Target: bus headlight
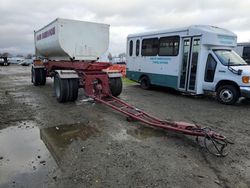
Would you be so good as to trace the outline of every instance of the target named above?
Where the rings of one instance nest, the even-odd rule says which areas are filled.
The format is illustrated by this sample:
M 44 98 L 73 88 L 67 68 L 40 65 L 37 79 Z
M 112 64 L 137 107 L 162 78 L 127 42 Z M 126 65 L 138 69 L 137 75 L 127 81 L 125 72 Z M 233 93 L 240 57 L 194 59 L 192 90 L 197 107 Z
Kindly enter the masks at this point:
M 250 77 L 248 76 L 242 76 L 242 82 L 245 83 L 249 83 Z

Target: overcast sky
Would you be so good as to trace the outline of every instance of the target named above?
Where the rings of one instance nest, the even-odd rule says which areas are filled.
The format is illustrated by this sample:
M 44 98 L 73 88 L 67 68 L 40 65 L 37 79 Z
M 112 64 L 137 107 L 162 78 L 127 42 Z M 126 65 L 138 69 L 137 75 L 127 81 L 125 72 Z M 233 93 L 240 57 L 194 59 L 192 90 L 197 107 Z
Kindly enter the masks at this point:
M 72 19 L 105 23 L 110 24 L 110 50 L 113 56 L 125 51 L 127 35 L 133 33 L 161 29 L 180 27 L 196 24 L 208 24 L 226 28 L 235 32 L 238 36 L 238 42 L 245 42 L 250 40 L 250 0 L 159 0 L 124 0 L 122 1 L 116 0 L 29 0 L 0 0 L 0 53 L 4 52 L 8 52 L 16 54 L 21 53 L 34 53 L 33 36 L 33 30 L 36 30 L 58 17 Z

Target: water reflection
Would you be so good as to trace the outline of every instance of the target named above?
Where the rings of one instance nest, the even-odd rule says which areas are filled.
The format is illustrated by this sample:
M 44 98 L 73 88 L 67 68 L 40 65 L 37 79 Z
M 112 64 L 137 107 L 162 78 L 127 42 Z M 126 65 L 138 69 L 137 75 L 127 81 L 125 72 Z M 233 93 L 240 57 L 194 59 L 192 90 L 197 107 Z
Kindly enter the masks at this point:
M 53 180 L 54 172 L 60 171 L 63 160 L 63 156 L 66 155 L 67 148 L 69 148 L 74 141 L 79 139 L 84 141 L 90 137 L 99 133 L 100 131 L 95 127 L 82 124 L 72 125 L 60 125 L 58 126 L 40 129 L 31 121 L 22 122 L 17 125 L 0 130 L 0 187 L 10 187 L 14 186 L 19 187 L 40 187 L 44 185 L 46 187 L 47 182 Z
M 83 141 L 87 139 L 91 136 L 100 132 L 96 127 L 82 124 L 79 124 L 75 125 L 62 125 L 54 127 L 45 128 L 40 130 L 40 136 L 41 140 L 42 140 L 51 154 L 59 165 L 65 152 L 67 147 L 75 140 L 80 139 Z

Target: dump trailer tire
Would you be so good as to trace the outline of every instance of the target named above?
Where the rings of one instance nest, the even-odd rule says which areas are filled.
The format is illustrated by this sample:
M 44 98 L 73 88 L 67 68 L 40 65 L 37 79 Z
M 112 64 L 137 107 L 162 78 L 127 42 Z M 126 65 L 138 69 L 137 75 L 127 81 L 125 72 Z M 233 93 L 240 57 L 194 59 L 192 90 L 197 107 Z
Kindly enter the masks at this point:
M 220 103 L 228 105 L 232 105 L 236 103 L 239 98 L 240 93 L 239 92 L 235 86 L 231 85 L 223 85 L 221 86 L 217 89 L 216 94 L 217 99 Z
M 43 85 L 47 84 L 46 83 L 46 70 L 43 68 L 36 68 L 32 67 L 31 72 L 31 79 L 34 86 Z
M 70 101 L 74 102 L 78 97 L 78 96 L 79 80 L 77 79 L 68 79 L 69 88 L 68 101 Z
M 45 85 L 46 83 L 46 70 L 44 68 L 40 68 L 39 70 L 40 78 L 40 85 Z
M 54 78 L 54 89 L 57 100 L 60 103 L 66 102 L 68 101 L 69 91 L 69 87 L 68 80 L 66 79 L 61 79 L 57 73 Z
M 109 86 L 110 84 L 110 90 L 112 95 L 116 97 L 120 95 L 122 91 L 123 86 L 121 77 L 117 77 L 119 78 L 110 78 L 109 80 L 110 82 Z
M 151 85 L 150 80 L 147 76 L 143 76 L 140 80 L 140 84 L 141 88 L 146 90 L 150 89 Z
M 36 86 L 40 85 L 40 78 L 39 69 L 36 69 L 32 67 L 31 73 L 31 77 L 33 85 Z

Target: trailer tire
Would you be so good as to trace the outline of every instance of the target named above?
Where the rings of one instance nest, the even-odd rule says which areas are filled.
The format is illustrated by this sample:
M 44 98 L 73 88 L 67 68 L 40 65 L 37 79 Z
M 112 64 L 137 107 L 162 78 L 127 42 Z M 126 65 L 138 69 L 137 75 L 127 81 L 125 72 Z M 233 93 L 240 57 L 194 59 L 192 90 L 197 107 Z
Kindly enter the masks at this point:
M 240 94 L 236 87 L 232 85 L 223 85 L 219 87 L 216 92 L 217 99 L 220 103 L 228 105 L 231 105 L 236 103 L 238 99 Z
M 54 89 L 57 100 L 60 103 L 67 102 L 69 94 L 69 87 L 68 80 L 66 79 L 61 79 L 57 73 L 54 78 Z
M 34 86 L 43 85 L 47 84 L 46 83 L 46 70 L 43 68 L 36 68 L 32 67 L 31 72 L 31 79 Z
M 68 97 L 68 101 L 72 101 L 72 102 L 76 100 L 78 97 L 78 96 L 79 80 L 77 79 L 68 79 L 69 90 L 68 93 L 69 91 Z
M 117 77 L 119 78 L 110 78 L 109 80 L 110 82 L 109 86 L 110 84 L 110 90 L 112 95 L 116 97 L 120 95 L 122 91 L 123 86 L 121 77 Z
M 40 83 L 40 74 L 38 72 L 39 70 L 32 67 L 31 72 L 31 76 L 32 82 L 34 86 L 38 86 Z
M 146 76 L 143 76 L 140 80 L 140 84 L 141 88 L 146 90 L 150 89 L 151 85 L 150 83 L 150 79 Z
M 46 70 L 44 68 L 40 68 L 39 70 L 40 78 L 40 85 L 45 85 L 46 83 Z

